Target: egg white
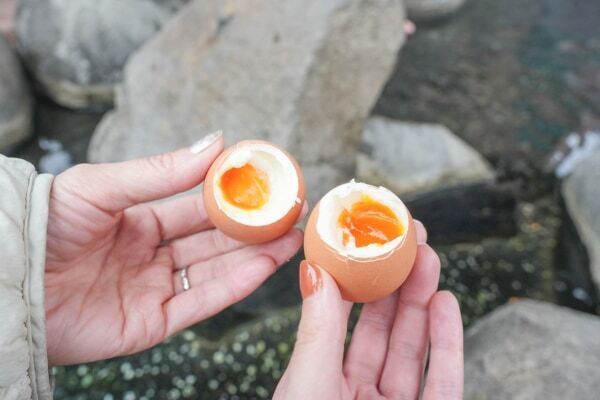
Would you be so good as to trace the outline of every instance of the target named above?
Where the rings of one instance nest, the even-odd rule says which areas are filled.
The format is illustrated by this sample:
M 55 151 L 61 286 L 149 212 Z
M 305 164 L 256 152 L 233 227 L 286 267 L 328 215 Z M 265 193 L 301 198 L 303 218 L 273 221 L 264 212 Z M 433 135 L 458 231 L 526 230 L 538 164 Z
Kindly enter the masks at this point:
M 235 148 L 215 173 L 214 186 L 215 197 L 218 207 L 229 217 L 242 224 L 250 226 L 266 226 L 278 221 L 286 215 L 300 200 L 298 196 L 299 186 L 297 172 L 290 158 L 280 149 L 265 143 L 252 143 Z M 232 168 L 239 168 L 245 165 L 249 164 L 267 174 L 269 182 L 270 193 L 267 203 L 259 209 L 253 210 L 247 210 L 237 207 L 226 200 L 219 183 L 223 174 Z
M 333 189 L 324 196 L 319 205 L 319 212 L 316 226 L 317 232 L 325 243 L 334 249 L 342 256 L 360 259 L 374 258 L 385 254 L 393 250 L 401 244 L 407 233 L 409 220 L 407 208 L 394 193 L 383 187 L 379 187 L 352 181 Z M 350 209 L 354 203 L 359 202 L 364 194 L 390 208 L 402 224 L 403 232 L 400 236 L 384 244 L 373 244 L 361 247 L 356 247 L 353 238 L 344 246 L 343 241 L 343 230 L 339 225 L 339 216 L 344 209 Z

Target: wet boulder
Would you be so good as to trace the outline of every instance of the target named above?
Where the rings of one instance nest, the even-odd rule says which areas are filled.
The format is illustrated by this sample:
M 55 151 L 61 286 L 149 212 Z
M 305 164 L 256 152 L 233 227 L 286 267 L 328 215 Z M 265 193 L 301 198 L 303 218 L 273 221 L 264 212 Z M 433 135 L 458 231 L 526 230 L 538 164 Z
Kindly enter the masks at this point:
M 596 399 L 600 390 L 600 370 L 596 367 L 600 358 L 600 342 L 597 337 L 600 330 L 600 317 L 533 300 L 520 300 L 514 304 L 503 306 L 477 322 L 465 334 L 465 400 L 478 400 L 482 399 L 499 400 L 527 399 L 560 400 L 567 398 L 580 399 Z
M 43 92 L 60 104 L 72 108 L 105 108 L 112 105 L 115 84 L 122 80 L 122 70 L 129 55 L 158 32 L 162 26 L 187 0 L 130 0 L 126 1 L 112 0 L 87 1 L 77 0 L 66 1 L 54 0 L 43 1 L 33 0 L 23 0 L 19 3 L 17 15 L 17 35 L 19 51 Z
M 378 116 L 369 119 L 365 127 L 357 160 L 357 177 L 361 180 L 376 185 L 382 185 L 402 195 L 411 195 L 439 189 L 492 181 L 494 177 L 494 172 L 488 163 L 480 154 L 443 125 L 412 123 L 394 120 Z
M 574 224 L 581 241 L 585 245 L 590 262 L 591 274 L 598 290 L 600 290 L 600 179 L 600 151 L 596 151 L 578 164 L 574 169 L 572 173 L 563 183 L 562 192 L 569 215 Z
M 307 169 L 308 192 L 316 198 L 327 189 L 320 181 L 321 177 L 337 185 L 353 175 L 357 145 L 364 123 L 395 63 L 398 51 L 404 41 L 404 8 L 401 0 L 368 1 L 364 0 L 344 0 L 333 2 L 294 0 L 258 0 L 225 3 L 215 0 L 194 1 L 170 22 L 156 38 L 133 57 L 126 67 L 124 86 L 118 91 L 116 111 L 105 118 L 94 135 L 89 151 L 91 161 L 111 161 L 128 159 L 189 145 L 206 133 L 222 128 L 229 144 L 248 138 L 266 139 L 287 147 Z M 326 177 L 322 173 L 318 166 L 326 166 Z

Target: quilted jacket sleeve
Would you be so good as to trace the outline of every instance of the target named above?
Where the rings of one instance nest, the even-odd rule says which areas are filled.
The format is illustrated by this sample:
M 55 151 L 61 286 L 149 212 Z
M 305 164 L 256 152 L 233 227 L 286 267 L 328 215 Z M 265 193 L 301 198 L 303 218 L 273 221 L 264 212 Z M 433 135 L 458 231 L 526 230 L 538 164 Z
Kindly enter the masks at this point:
M 38 175 L 32 165 L 22 160 L 8 158 L 0 155 L 0 399 L 25 399 L 46 400 L 52 398 L 52 388 L 50 383 L 47 358 L 44 301 L 44 273 L 48 203 L 49 195 L 52 179 L 51 175 Z

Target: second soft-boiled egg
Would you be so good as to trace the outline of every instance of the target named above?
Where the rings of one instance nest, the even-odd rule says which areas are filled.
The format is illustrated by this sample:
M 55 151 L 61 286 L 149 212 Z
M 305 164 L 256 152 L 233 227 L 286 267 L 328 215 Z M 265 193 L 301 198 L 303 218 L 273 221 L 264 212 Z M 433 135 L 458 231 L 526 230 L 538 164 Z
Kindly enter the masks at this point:
M 204 185 L 204 202 L 209 217 L 216 227 L 232 238 L 248 243 L 259 243 L 273 240 L 289 231 L 297 220 L 302 210 L 305 194 L 304 179 L 298 163 L 288 152 L 269 142 L 248 140 L 240 142 L 224 151 L 214 162 L 208 172 Z
M 408 276 L 415 260 L 417 250 L 416 231 L 411 214 L 401 200 L 393 193 L 387 189 L 353 181 L 337 187 L 326 194 L 312 212 L 306 228 L 304 246 L 306 260 L 314 262 L 331 274 L 336 281 L 345 300 L 362 303 L 374 301 L 390 294 L 403 284 Z

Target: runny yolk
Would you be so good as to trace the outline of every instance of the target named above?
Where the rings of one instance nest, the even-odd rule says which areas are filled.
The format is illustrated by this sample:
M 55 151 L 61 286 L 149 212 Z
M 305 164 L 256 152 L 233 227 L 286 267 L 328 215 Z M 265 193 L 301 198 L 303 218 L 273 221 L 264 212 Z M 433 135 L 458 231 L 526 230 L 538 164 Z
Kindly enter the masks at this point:
M 230 203 L 240 208 L 248 210 L 254 210 L 262 207 L 269 201 L 270 191 L 268 175 L 263 171 L 254 167 L 250 164 L 246 164 L 241 167 L 228 169 L 223 175 L 220 180 L 221 189 L 226 200 Z
M 367 196 L 363 196 L 361 200 L 353 204 L 350 209 L 344 209 L 341 213 L 338 221 L 343 233 L 342 239 L 345 247 L 353 236 L 355 247 L 363 247 L 372 244 L 382 245 L 402 235 L 403 231 L 403 226 L 394 212 L 388 207 L 378 202 Z

